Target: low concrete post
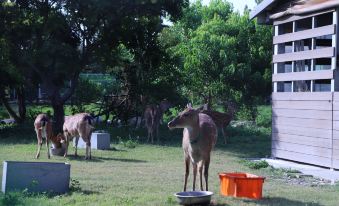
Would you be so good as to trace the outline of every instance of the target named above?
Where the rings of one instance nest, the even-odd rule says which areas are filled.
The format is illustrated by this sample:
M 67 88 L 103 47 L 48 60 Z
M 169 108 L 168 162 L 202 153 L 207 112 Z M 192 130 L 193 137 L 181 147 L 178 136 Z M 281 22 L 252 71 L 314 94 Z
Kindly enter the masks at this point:
M 2 191 L 5 193 L 11 191 L 21 191 L 26 189 L 30 192 L 49 192 L 61 194 L 69 192 L 70 174 L 70 164 L 66 163 L 39 162 L 30 162 L 8 161 L 4 161 L 3 164 Z
M 93 149 L 97 149 L 101 150 L 110 149 L 110 134 L 108 133 L 93 132 L 91 138 L 91 148 Z M 80 136 L 78 143 L 78 148 L 86 148 L 86 144 L 82 139 Z M 73 140 L 73 146 L 75 146 L 75 137 Z

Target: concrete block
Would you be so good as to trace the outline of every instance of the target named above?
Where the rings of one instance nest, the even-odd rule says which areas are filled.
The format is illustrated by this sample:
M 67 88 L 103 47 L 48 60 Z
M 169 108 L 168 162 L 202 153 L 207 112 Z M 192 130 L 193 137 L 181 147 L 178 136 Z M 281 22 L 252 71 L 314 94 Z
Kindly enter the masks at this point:
M 39 162 L 30 162 L 8 161 L 4 161 L 3 164 L 2 191 L 2 192 L 17 191 L 22 191 L 26 189 L 30 192 L 50 192 L 60 194 L 66 193 L 69 191 L 70 173 L 70 164 L 66 163 Z
M 91 148 L 93 149 L 97 149 L 101 150 L 110 149 L 110 134 L 108 133 L 103 133 L 93 132 L 91 138 Z M 86 148 L 86 143 L 81 139 L 83 138 L 79 138 L 78 147 L 79 148 Z M 75 146 L 75 137 L 73 140 L 73 146 Z

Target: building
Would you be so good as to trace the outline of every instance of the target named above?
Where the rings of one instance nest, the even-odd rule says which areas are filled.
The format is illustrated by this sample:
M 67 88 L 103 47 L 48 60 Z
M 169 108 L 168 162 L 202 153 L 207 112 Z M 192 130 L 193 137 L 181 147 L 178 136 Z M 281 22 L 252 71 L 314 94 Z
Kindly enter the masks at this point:
M 272 156 L 279 158 L 327 167 L 339 169 L 339 87 L 338 64 L 338 18 L 339 0 L 264 0 L 251 14 L 251 18 L 257 18 L 258 23 L 272 25 L 274 30 L 273 43 L 274 52 L 273 59 L 273 69 L 272 82 L 273 86 L 272 99 Z

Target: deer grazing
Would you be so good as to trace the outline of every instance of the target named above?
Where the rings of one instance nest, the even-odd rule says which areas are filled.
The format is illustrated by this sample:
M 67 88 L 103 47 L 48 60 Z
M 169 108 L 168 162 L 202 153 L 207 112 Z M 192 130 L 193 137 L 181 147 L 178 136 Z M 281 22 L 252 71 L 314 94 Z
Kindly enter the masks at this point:
M 163 116 L 164 112 L 168 110 L 171 106 L 171 104 L 166 100 L 162 100 L 159 105 L 147 105 L 145 110 L 144 113 L 145 125 L 147 129 L 148 135 L 148 143 L 151 138 L 151 143 L 153 143 L 153 139 L 156 138 L 159 143 L 159 134 L 158 136 L 159 125 L 162 121 Z
M 76 137 L 75 146 L 75 156 L 77 156 L 77 148 L 79 137 L 81 137 L 86 144 L 86 154 L 85 159 L 91 159 L 91 135 L 94 128 L 93 125 L 93 118 L 87 113 L 80 113 L 74 115 L 65 117 L 65 121 L 63 126 L 63 130 L 65 138 L 66 138 L 66 148 L 64 156 L 65 158 L 67 155 L 69 142 L 75 137 Z
M 224 139 L 224 144 L 227 144 L 227 137 L 224 130 L 224 127 L 227 127 L 233 119 L 235 114 L 235 106 L 231 104 L 228 105 L 228 113 L 224 113 L 216 111 L 211 110 L 208 106 L 207 104 L 206 104 L 202 106 L 197 109 L 202 113 L 209 115 L 213 120 L 217 127 L 218 128 L 220 129 Z
M 189 174 L 189 167 L 191 162 L 193 166 L 193 192 L 195 189 L 196 175 L 198 169 L 200 176 L 200 189 L 203 190 L 202 172 L 204 168 L 204 174 L 205 180 L 206 190 L 208 190 L 208 173 L 210 161 L 210 157 L 212 149 L 213 149 L 217 139 L 217 128 L 214 122 L 211 117 L 192 108 L 193 107 L 189 104 L 185 110 L 181 112 L 178 116 L 168 123 L 168 127 L 171 129 L 178 128 L 184 128 L 183 133 L 183 139 L 182 146 L 184 151 L 185 167 L 185 172 L 184 191 L 186 191 L 187 185 L 187 181 Z
M 52 123 L 48 115 L 44 114 L 39 114 L 36 118 L 34 124 L 35 131 L 37 135 L 38 144 L 38 148 L 36 156 L 37 160 L 39 158 L 40 154 L 41 146 L 42 148 L 43 139 L 46 139 L 47 156 L 50 158 L 49 145 L 49 141 L 51 141 L 54 147 L 57 148 L 61 148 L 64 141 L 64 138 L 62 134 L 58 134 L 57 136 L 53 136 Z

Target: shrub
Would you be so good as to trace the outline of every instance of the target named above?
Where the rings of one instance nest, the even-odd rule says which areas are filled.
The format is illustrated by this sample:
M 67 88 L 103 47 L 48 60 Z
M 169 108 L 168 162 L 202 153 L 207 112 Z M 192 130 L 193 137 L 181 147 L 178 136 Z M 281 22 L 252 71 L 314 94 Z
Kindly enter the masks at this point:
M 272 121 L 272 112 L 270 107 L 268 106 L 262 106 L 258 108 L 258 114 L 256 118 L 256 123 L 258 126 L 265 127 L 271 127 Z
M 178 115 L 181 111 L 182 110 L 178 107 L 172 107 L 174 108 L 170 108 L 168 112 L 165 113 L 163 117 L 163 121 L 166 123 L 170 121 L 175 117 L 178 116 Z
M 247 160 L 243 161 L 246 166 L 252 169 L 257 169 L 266 168 L 270 165 L 264 160 L 256 161 L 252 161 Z
M 76 89 L 74 94 L 72 98 L 73 105 L 71 108 L 71 112 L 74 113 L 84 112 L 85 108 L 84 107 L 85 104 L 88 104 L 93 103 L 99 100 L 100 100 L 102 90 L 104 89 L 99 86 L 99 85 L 90 81 L 86 79 L 81 79 L 80 78 L 78 87 Z
M 129 134 L 129 139 L 125 141 L 126 140 L 124 140 L 119 136 L 117 136 L 118 140 L 119 140 L 119 144 L 121 144 L 125 147 L 127 148 L 131 148 L 131 149 L 136 147 L 138 144 L 139 135 L 136 140 L 132 139 L 130 135 Z

